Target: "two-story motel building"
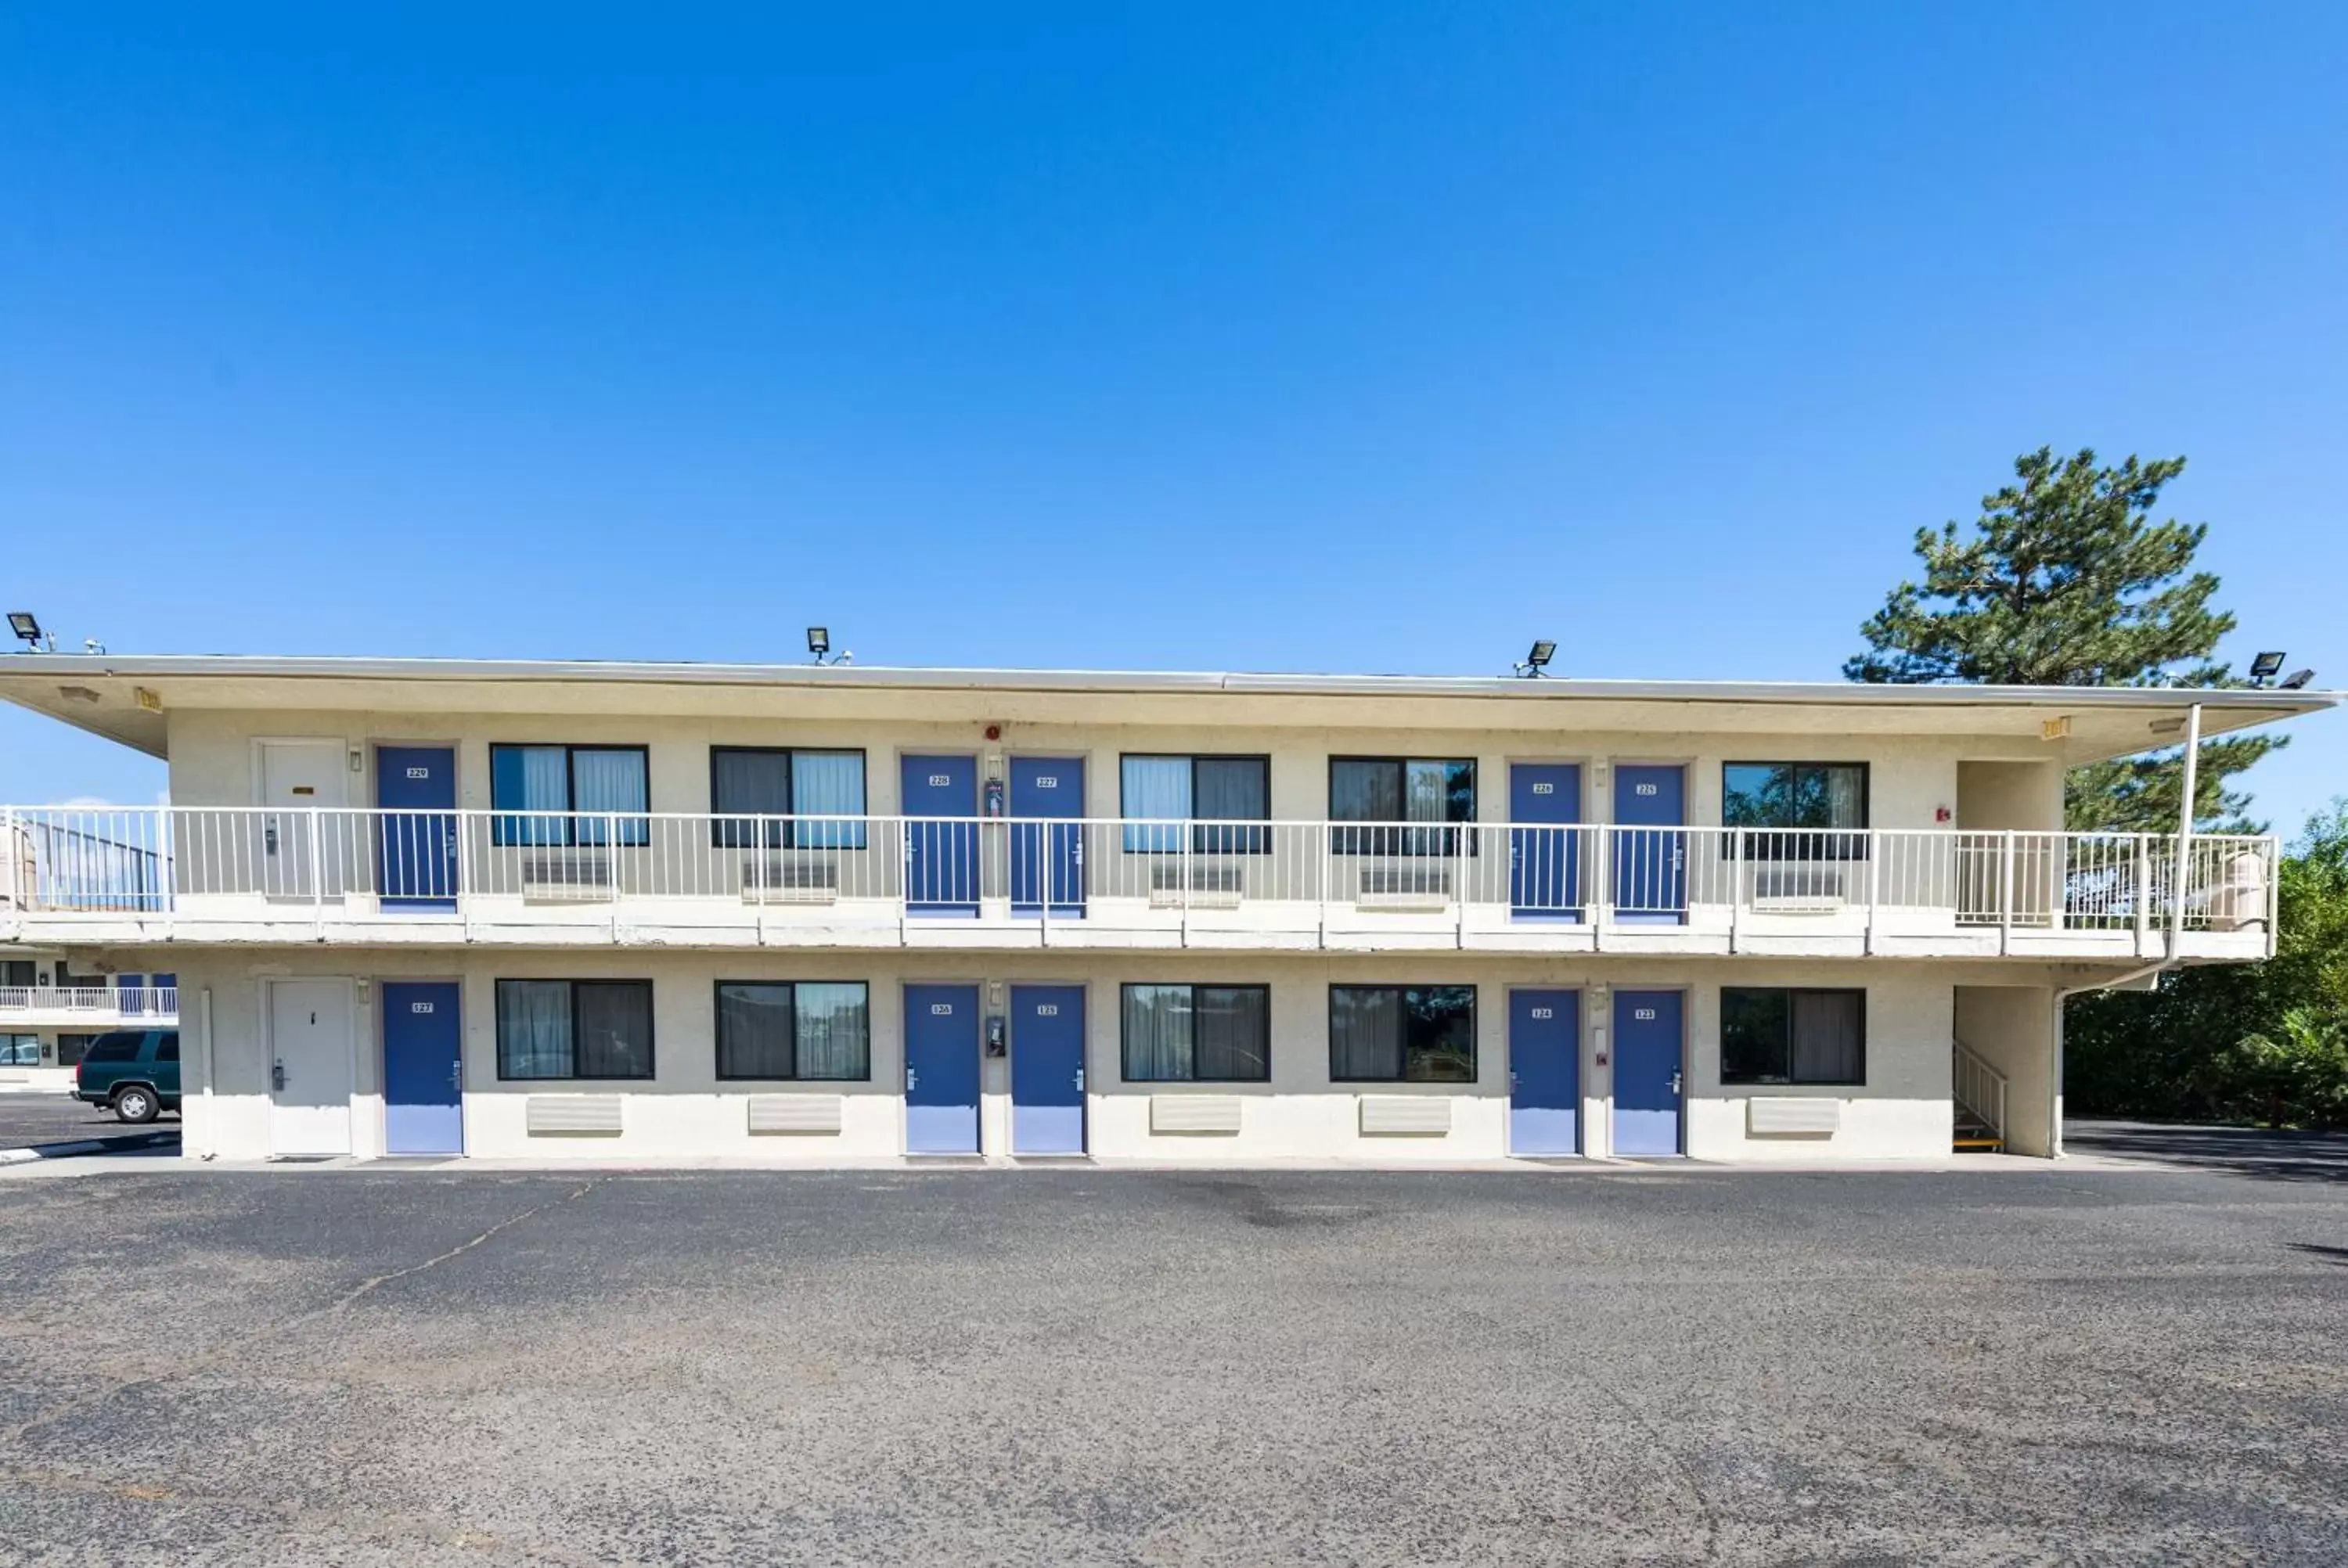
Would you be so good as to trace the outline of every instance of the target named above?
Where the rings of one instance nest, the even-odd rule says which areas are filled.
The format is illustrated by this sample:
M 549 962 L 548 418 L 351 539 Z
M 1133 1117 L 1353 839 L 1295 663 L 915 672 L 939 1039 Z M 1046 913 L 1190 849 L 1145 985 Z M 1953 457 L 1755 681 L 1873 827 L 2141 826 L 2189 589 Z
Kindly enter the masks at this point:
M 64 954 L 73 971 L 176 978 L 190 1156 L 744 1157 L 821 1162 L 949 1154 L 1202 1163 L 1338 1158 L 1393 1163 L 1521 1157 L 1941 1158 L 1957 1143 L 2060 1153 L 2061 996 L 2178 964 L 2256 960 L 2272 948 L 2275 845 L 2270 838 L 2063 832 L 2065 768 L 2333 705 L 2327 693 L 906 670 L 392 660 L 26 654 L 0 661 L 0 696 L 169 761 L 168 808 L 0 808 L 0 954 Z

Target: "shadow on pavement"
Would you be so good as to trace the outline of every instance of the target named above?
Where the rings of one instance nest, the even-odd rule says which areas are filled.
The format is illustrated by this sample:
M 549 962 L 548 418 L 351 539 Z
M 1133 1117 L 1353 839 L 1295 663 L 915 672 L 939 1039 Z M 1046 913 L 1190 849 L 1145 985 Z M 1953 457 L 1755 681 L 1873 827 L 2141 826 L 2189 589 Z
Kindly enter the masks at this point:
M 2074 1121 L 2065 1125 L 2065 1147 L 2074 1153 L 2141 1161 L 2170 1168 L 2227 1173 L 2276 1180 L 2348 1183 L 2348 1132 L 2280 1131 L 2254 1128 L 2110 1121 Z

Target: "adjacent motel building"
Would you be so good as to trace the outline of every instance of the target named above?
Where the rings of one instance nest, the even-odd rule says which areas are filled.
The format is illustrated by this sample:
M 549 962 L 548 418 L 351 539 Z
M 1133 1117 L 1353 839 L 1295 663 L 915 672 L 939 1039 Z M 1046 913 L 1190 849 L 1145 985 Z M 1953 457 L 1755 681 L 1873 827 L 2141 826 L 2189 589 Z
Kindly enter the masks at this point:
M 118 970 L 107 973 L 77 974 L 73 955 L 65 951 L 31 948 L 20 942 L 0 942 L 0 1091 L 60 1090 L 69 1087 L 85 1050 L 101 1034 L 129 1029 L 175 1029 L 177 1025 L 176 975 Z M 9 914 L 0 903 L 0 922 Z
M 2277 844 L 2268 837 L 2064 832 L 2065 768 L 2332 706 L 2327 693 L 1073 672 L 31 653 L 0 660 L 0 696 L 169 762 L 168 807 L 0 807 L 0 955 L 27 992 L 129 988 L 180 1018 L 188 1157 L 740 1158 L 819 1163 L 951 1155 L 1195 1163 L 1672 1157 L 1736 1161 L 1939 1159 L 1962 1145 L 2060 1153 L 2063 994 L 2150 979 L 2164 965 L 2257 961 L 2272 950 Z

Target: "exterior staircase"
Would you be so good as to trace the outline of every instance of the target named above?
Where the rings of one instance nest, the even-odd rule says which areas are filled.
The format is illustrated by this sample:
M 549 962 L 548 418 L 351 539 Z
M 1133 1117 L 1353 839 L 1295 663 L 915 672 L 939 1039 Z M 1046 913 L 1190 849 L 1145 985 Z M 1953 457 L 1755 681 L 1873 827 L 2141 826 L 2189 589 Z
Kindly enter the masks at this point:
M 2003 1152 L 2007 1079 L 1962 1041 L 1952 1040 L 1952 1081 L 1955 1116 L 1952 1146 L 1954 1152 Z

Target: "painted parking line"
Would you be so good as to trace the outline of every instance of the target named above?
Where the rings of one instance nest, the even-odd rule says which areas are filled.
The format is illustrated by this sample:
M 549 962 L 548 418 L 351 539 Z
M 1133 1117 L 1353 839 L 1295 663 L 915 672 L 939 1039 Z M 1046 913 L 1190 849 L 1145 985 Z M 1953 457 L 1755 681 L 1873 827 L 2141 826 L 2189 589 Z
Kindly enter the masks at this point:
M 175 1131 L 164 1132 L 57 1143 L 0 1151 L 0 1166 L 47 1159 L 56 1159 L 129 1151 L 177 1143 L 180 1134 Z

